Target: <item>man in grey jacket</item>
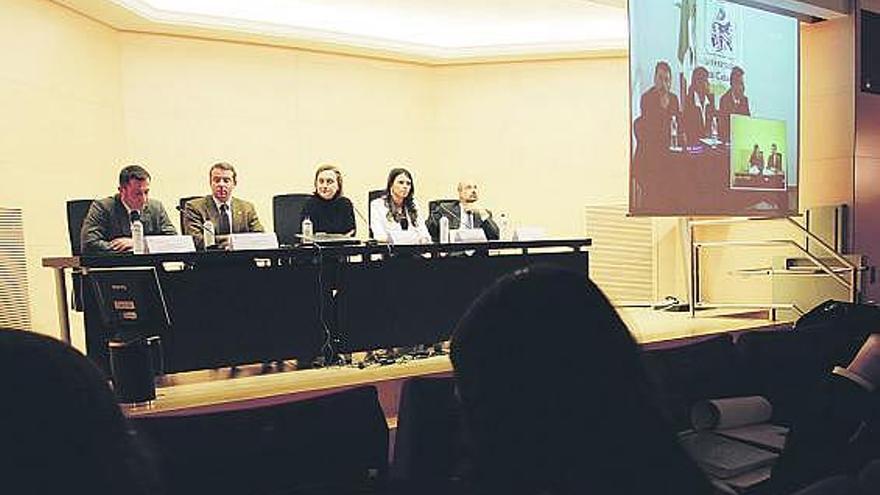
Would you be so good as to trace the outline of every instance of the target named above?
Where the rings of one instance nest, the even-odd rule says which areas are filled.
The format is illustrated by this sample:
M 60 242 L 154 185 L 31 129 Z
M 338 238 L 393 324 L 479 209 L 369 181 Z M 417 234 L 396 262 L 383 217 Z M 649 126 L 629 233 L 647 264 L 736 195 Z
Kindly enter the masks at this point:
M 90 207 L 81 227 L 81 244 L 83 254 L 118 253 L 131 251 L 133 246 L 131 235 L 131 212 L 139 212 L 145 235 L 175 235 L 176 231 L 160 201 L 148 199 L 150 184 L 150 174 L 140 165 L 131 165 L 122 169 L 119 175 L 119 186 L 117 195 L 94 201 Z

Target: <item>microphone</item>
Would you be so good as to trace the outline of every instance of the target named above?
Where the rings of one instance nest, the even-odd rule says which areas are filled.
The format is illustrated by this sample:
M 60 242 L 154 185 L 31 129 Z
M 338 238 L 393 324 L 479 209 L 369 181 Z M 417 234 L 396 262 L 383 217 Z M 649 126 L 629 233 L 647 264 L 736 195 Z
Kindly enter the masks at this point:
M 132 222 L 137 221 L 141 219 L 141 216 L 140 211 L 136 210 L 131 210 L 129 214 L 130 218 L 130 222 Z
M 403 216 L 399 221 L 400 227 L 401 225 L 402 230 L 408 230 L 409 228 L 409 221 L 407 217 Z

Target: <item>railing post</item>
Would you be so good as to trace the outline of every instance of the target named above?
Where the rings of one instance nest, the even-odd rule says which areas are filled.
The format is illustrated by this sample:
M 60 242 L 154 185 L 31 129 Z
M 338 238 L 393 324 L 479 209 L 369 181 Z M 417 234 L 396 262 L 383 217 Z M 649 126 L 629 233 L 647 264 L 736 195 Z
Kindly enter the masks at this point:
M 690 273 L 689 296 L 690 302 L 689 306 L 690 312 L 690 316 L 694 319 L 696 312 L 696 307 L 699 296 L 699 257 L 698 248 L 695 241 L 695 227 L 693 223 L 688 220 L 688 238 L 690 254 Z
M 859 274 L 857 269 L 850 267 L 850 280 L 851 284 L 850 289 L 850 302 L 855 303 L 859 302 L 858 299 L 858 288 L 860 285 Z

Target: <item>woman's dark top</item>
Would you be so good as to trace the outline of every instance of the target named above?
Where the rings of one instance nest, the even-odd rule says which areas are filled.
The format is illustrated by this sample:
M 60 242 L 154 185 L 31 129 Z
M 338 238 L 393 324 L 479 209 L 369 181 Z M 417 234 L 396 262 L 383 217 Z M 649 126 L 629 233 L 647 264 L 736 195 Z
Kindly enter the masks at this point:
M 311 219 L 314 231 L 327 233 L 344 234 L 355 231 L 355 220 L 352 202 L 347 198 L 342 196 L 329 200 L 325 200 L 314 194 L 306 203 L 303 208 L 302 213 L 303 219 L 307 216 Z

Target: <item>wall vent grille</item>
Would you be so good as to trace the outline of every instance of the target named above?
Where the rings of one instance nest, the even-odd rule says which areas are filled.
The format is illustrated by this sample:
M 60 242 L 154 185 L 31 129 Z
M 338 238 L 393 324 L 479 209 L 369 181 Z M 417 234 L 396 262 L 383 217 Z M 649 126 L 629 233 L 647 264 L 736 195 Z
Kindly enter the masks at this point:
M 0 327 L 13 328 L 31 330 L 31 320 L 24 237 L 22 211 L 18 209 L 0 207 Z
M 592 239 L 592 246 L 590 250 L 590 277 L 605 293 L 614 304 L 633 304 L 652 303 L 655 298 L 655 268 L 653 219 L 644 217 L 628 217 L 626 205 L 603 205 L 601 206 L 587 206 L 585 211 L 586 235 Z

